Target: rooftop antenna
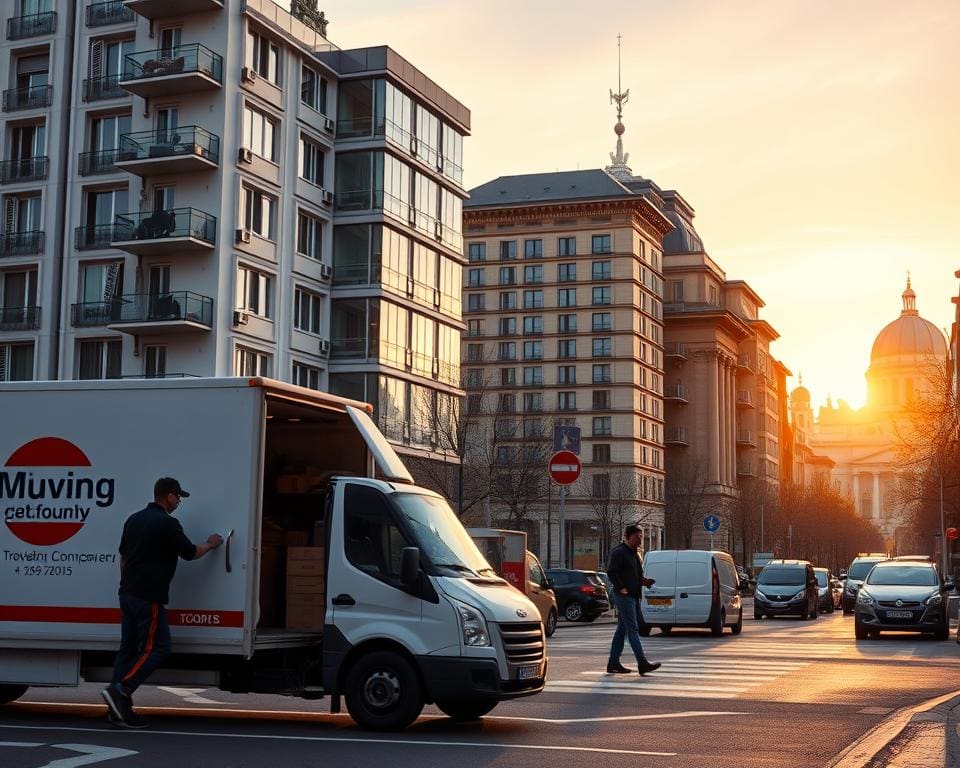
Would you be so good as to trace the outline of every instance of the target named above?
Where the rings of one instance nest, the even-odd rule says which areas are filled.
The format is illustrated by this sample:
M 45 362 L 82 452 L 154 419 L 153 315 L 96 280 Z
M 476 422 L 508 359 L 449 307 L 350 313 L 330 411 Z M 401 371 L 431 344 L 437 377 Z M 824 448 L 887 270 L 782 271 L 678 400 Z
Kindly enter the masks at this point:
M 605 169 L 611 176 L 622 181 L 630 181 L 633 177 L 632 171 L 627 164 L 629 157 L 629 153 L 624 153 L 622 137 L 625 131 L 625 127 L 622 122 L 622 107 L 629 99 L 629 88 L 625 92 L 622 88 L 621 76 L 622 72 L 621 59 L 621 51 L 622 35 L 618 33 L 618 90 L 616 94 L 610 89 L 610 104 L 616 103 L 617 109 L 617 122 L 614 128 L 617 139 L 615 153 L 610 153 L 611 165 Z

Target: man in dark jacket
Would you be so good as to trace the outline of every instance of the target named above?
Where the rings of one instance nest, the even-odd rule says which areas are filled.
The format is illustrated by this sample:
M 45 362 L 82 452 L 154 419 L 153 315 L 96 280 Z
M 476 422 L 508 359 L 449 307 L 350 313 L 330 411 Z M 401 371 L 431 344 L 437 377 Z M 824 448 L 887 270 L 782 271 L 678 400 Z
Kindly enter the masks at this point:
M 178 557 L 187 560 L 197 559 L 222 544 L 222 537 L 212 533 L 204 544 L 195 545 L 185 534 L 179 521 L 171 516 L 183 499 L 189 496 L 176 479 L 165 477 L 156 481 L 154 488 L 154 501 L 128 518 L 124 526 L 119 550 L 121 555 L 121 577 L 119 597 L 122 618 L 120 647 L 115 662 L 113 682 L 100 693 L 107 704 L 111 722 L 122 727 L 141 728 L 147 725 L 132 710 L 132 694 L 170 653 L 171 645 L 166 609 L 169 587 L 177 566 Z
M 625 529 L 623 542 L 612 549 L 608 558 L 607 573 L 613 585 L 613 595 L 618 612 L 618 625 L 612 640 L 607 669 L 607 673 L 628 673 L 633 672 L 619 662 L 627 638 L 636 657 L 640 675 L 660 668 L 660 663 L 650 663 L 644 655 L 639 632 L 638 619 L 640 615 L 639 603 L 643 586 L 650 587 L 655 583 L 653 579 L 644 578 L 642 564 L 638 551 L 642 538 L 642 532 L 637 525 L 628 525 Z

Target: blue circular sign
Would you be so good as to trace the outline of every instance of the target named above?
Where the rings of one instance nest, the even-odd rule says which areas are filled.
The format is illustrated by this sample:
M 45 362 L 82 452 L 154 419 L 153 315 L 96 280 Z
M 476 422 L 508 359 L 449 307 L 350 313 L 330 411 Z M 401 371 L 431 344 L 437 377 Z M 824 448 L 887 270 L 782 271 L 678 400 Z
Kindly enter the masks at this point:
M 703 524 L 706 531 L 710 533 L 714 533 L 720 528 L 721 522 L 720 518 L 716 515 L 711 514 L 705 517 Z

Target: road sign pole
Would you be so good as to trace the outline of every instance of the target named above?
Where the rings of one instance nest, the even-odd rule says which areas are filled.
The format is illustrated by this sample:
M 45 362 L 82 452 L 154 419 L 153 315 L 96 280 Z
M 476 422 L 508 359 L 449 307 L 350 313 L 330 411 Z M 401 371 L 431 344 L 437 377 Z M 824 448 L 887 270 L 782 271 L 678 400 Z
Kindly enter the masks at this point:
M 565 532 L 565 504 L 566 486 L 560 486 L 559 493 L 559 511 L 558 516 L 559 534 L 560 568 L 567 568 L 567 558 Z

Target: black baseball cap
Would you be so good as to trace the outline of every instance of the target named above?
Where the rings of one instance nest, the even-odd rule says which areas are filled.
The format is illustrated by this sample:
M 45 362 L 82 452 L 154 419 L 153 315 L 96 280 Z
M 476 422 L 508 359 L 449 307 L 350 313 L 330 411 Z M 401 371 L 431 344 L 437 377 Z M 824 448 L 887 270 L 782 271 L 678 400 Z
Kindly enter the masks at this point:
M 168 494 L 172 493 L 184 498 L 188 497 L 191 495 L 182 488 L 178 480 L 170 477 L 162 477 L 156 481 L 154 488 L 154 498 L 160 498 Z

